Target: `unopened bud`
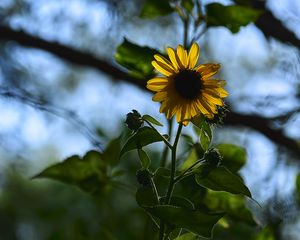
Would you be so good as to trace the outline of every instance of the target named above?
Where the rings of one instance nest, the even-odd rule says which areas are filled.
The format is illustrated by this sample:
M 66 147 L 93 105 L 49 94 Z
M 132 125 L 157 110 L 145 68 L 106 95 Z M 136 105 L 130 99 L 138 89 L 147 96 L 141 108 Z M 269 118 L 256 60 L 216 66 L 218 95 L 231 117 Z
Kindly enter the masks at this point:
M 205 154 L 204 157 L 208 164 L 215 166 L 218 166 L 222 159 L 222 157 L 218 150 L 219 149 L 214 148 L 209 149 Z
M 148 186 L 151 185 L 151 175 L 149 171 L 145 169 L 143 170 L 138 170 L 136 174 L 136 176 L 138 183 L 144 186 Z
M 128 113 L 126 117 L 126 121 L 125 122 L 130 130 L 135 131 L 136 131 L 142 126 L 144 122 L 139 112 L 135 110 L 132 110 L 132 112 Z

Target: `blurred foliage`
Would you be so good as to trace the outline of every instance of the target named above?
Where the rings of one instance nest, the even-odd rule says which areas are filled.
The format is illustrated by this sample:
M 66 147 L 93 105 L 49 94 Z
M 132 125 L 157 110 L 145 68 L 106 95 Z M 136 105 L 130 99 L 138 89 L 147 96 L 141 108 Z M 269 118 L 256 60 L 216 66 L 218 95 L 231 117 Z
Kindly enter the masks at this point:
M 260 16 L 261 12 L 250 7 L 234 5 L 226 6 L 223 5 L 218 3 L 211 3 L 206 6 L 207 16 L 207 22 L 208 26 L 224 26 L 229 29 L 232 33 L 237 33 L 240 29 L 241 26 L 245 26 L 249 24 L 250 22 L 254 22 Z
M 140 17 L 145 18 L 152 18 L 169 14 L 173 12 L 173 10 L 170 5 L 168 0 L 146 0 L 145 4 L 144 4 L 140 14 Z
M 115 57 L 116 61 L 121 65 L 129 70 L 132 75 L 139 78 L 144 79 L 150 78 L 154 74 L 152 64 L 151 66 L 151 62 L 153 59 L 153 55 L 159 52 L 155 50 L 148 47 L 142 47 L 133 43 L 129 41 L 125 38 L 122 44 L 120 44 L 116 50 Z

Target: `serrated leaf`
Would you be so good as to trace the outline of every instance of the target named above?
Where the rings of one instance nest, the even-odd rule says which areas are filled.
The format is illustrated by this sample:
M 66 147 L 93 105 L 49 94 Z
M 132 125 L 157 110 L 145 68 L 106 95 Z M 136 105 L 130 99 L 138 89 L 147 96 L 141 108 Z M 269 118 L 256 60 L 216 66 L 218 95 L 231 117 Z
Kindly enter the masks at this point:
M 108 183 L 109 179 L 106 173 L 106 166 L 104 161 L 103 161 L 101 153 L 94 151 L 90 151 L 82 158 L 78 157 L 80 156 L 75 155 L 68 158 L 62 162 L 55 164 L 47 168 L 32 178 L 48 178 L 60 181 L 69 184 L 75 185 L 79 187 L 85 191 L 92 193 L 96 193 L 99 191 Z
M 173 12 L 173 10 L 170 5 L 168 0 L 146 0 L 146 1 L 141 11 L 140 16 L 140 17 L 145 18 L 154 18 L 159 16 L 163 16 L 169 14 Z
M 198 184 L 204 187 L 217 191 L 222 191 L 229 192 L 235 194 L 242 194 L 251 198 L 251 194 L 249 190 L 244 184 L 238 176 L 234 174 L 224 167 L 222 166 L 217 167 L 210 169 L 208 168 L 211 166 L 202 165 L 202 168 L 201 173 L 196 175 L 196 180 Z
M 157 120 L 151 116 L 149 115 L 144 115 L 143 114 L 142 119 L 149 121 L 149 122 L 158 126 L 163 126 L 163 124 L 162 124 Z
M 191 210 L 180 207 L 169 205 L 157 205 L 159 206 L 150 207 L 146 209 L 153 215 L 161 219 L 168 224 L 172 225 L 178 228 L 186 229 L 194 233 L 204 237 L 210 238 L 212 235 L 212 231 L 214 226 L 218 221 L 219 219 L 223 217 L 223 213 L 208 214 L 200 211 Z
M 151 163 L 151 161 L 147 154 L 144 150 L 140 149 L 138 149 L 138 153 L 141 164 L 144 169 L 148 169 Z
M 223 165 L 231 171 L 235 173 L 239 171 L 245 164 L 247 160 L 247 154 L 245 149 L 239 146 L 231 144 L 220 144 L 215 147 L 219 150 L 219 151 L 222 157 L 222 165 Z
M 194 235 L 196 234 L 190 233 L 186 233 L 174 239 L 175 240 L 198 240 L 198 236 Z
M 243 196 L 239 195 L 233 195 L 229 193 L 225 192 L 217 192 L 209 190 L 208 190 L 205 195 L 203 202 L 208 208 L 209 210 L 214 211 L 223 211 L 227 213 L 226 216 L 229 217 L 235 221 L 243 222 L 248 224 L 251 225 L 256 225 L 256 223 L 253 218 L 252 213 L 246 208 L 245 204 L 245 200 Z
M 129 138 L 123 147 L 120 153 L 120 158 L 127 152 L 132 150 L 134 149 L 138 149 L 155 142 L 163 141 L 163 139 L 161 135 L 155 130 L 151 128 L 147 127 L 142 127 L 131 137 Z
M 154 70 L 152 65 L 151 64 L 152 59 L 153 61 L 153 56 L 159 52 L 157 50 L 148 47 L 140 46 L 129 41 L 125 38 L 123 42 L 123 43 L 118 46 L 115 54 L 115 58 L 118 63 L 129 70 L 130 70 L 130 74 L 142 79 L 146 79 L 152 77 L 154 74 Z
M 233 5 L 227 6 L 217 3 L 212 3 L 207 5 L 206 6 L 207 20 L 207 24 L 209 27 L 216 26 L 223 26 L 229 29 L 233 33 L 237 33 L 241 26 L 245 26 L 252 22 L 256 21 L 262 12 L 250 7 L 245 6 Z

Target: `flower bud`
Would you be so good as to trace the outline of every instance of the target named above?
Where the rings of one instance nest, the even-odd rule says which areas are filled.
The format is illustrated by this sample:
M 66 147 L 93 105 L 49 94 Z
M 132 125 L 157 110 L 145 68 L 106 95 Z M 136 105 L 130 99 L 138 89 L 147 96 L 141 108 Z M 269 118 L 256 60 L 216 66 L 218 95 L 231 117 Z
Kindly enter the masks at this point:
M 148 186 L 151 185 L 151 175 L 149 171 L 145 169 L 141 170 L 138 170 L 136 174 L 136 176 L 138 183 L 144 186 Z
M 218 166 L 222 159 L 222 156 L 220 155 L 219 150 L 215 148 L 213 148 L 209 149 L 205 154 L 204 157 L 208 164 L 215 166 Z
M 144 122 L 139 112 L 135 110 L 131 110 L 133 111 L 131 112 L 126 115 L 126 119 L 125 123 L 126 123 L 128 128 L 133 131 L 137 131 L 143 124 Z

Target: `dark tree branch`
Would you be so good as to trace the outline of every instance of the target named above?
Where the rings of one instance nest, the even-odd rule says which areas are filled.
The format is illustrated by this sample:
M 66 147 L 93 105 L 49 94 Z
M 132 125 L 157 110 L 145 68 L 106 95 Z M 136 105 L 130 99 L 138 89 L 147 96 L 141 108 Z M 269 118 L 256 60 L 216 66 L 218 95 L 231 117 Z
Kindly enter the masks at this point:
M 299 50 L 300 48 L 300 39 L 296 36 L 294 32 L 290 30 L 277 18 L 274 15 L 271 11 L 266 8 L 266 1 L 256 0 L 252 0 L 252 6 L 255 8 L 263 11 L 262 15 L 259 18 L 255 23 L 255 24 L 264 34 L 267 38 L 271 37 L 275 38 L 284 43 L 288 43 L 292 44 L 298 48 Z
M 92 55 L 93 54 L 84 53 L 71 47 L 60 44 L 56 42 L 51 42 L 18 30 L 14 30 L 8 27 L 0 25 L 0 40 L 12 40 L 24 46 L 32 47 L 41 49 L 51 53 L 58 57 L 63 59 L 71 63 L 78 65 L 90 67 L 94 68 L 110 76 L 115 79 L 121 79 L 129 83 L 131 83 L 142 88 L 145 88 L 145 83 L 139 79 L 132 77 L 125 72 L 116 67 L 104 60 L 98 58 Z
M 146 90 L 145 86 L 146 82 L 128 75 L 127 73 L 109 63 L 94 56 L 55 42 L 50 42 L 28 34 L 22 31 L 17 31 L 0 25 L 0 39 L 5 40 L 12 40 L 17 42 L 22 45 L 38 48 L 49 52 L 71 63 L 95 68 L 117 80 L 121 80 L 132 84 Z M 294 152 L 299 154 L 299 148 L 295 140 L 285 136 L 282 130 L 274 129 L 270 127 L 272 120 L 270 119 L 257 116 L 243 115 L 238 113 L 230 112 L 227 116 L 224 123 L 227 125 L 243 125 L 259 131 L 275 143 L 284 146 Z
M 271 122 L 270 119 L 257 116 L 247 115 L 236 113 L 232 111 L 230 112 L 229 112 L 224 120 L 224 124 L 227 125 L 237 126 L 239 125 L 248 127 L 258 131 L 275 143 L 286 148 L 287 148 L 297 155 L 299 155 L 300 153 L 300 148 L 297 142 L 293 139 L 289 137 L 285 136 L 285 135 L 282 130 L 283 129 L 275 129 L 269 126 Z

